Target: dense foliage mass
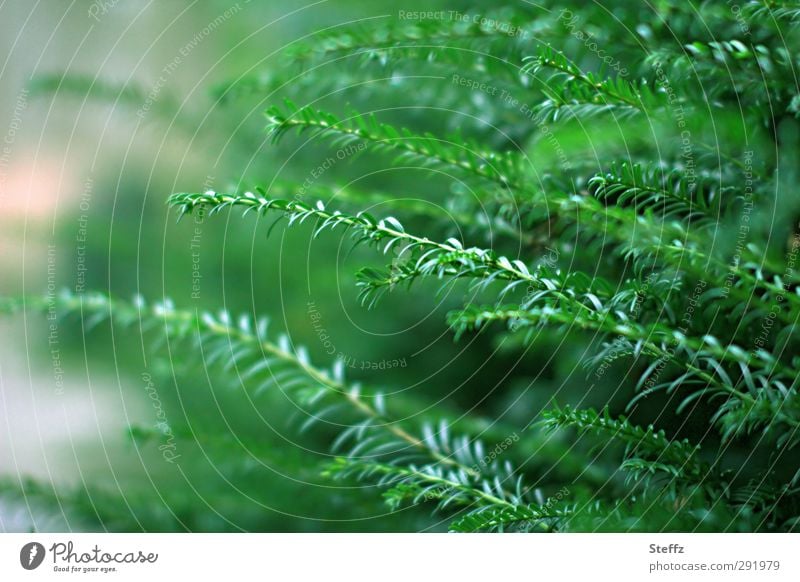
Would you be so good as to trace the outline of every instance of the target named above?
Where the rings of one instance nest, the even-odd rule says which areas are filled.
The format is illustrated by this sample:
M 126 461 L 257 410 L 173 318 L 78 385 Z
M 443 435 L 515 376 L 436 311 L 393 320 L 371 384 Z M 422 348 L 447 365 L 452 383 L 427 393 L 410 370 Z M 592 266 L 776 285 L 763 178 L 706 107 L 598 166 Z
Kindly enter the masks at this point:
M 171 195 L 169 205 L 182 216 L 202 214 L 203 220 L 256 221 L 258 233 L 295 225 L 325 245 L 350 237 L 387 264 L 367 264 L 345 283 L 375 319 L 388 310 L 412 310 L 419 297 L 444 298 L 448 313 L 437 320 L 459 345 L 479 346 L 488 359 L 498 349 L 507 358 L 465 403 L 457 398 L 458 386 L 405 390 L 390 370 L 379 374 L 353 373 L 346 359 L 315 349 L 313 358 L 288 335 L 273 334 L 260 314 L 205 313 L 170 301 L 124 301 L 99 294 L 65 294 L 53 300 L 60 313 L 142 333 L 155 352 L 181 358 L 194 354 L 209 376 L 227 377 L 255 399 L 275 390 L 299 411 L 298 431 L 317 431 L 333 444 L 320 473 L 324 483 L 348 486 L 335 499 L 345 507 L 380 490 L 390 511 L 418 514 L 415 529 L 445 527 L 454 531 L 790 531 L 800 520 L 800 398 L 798 394 L 800 199 L 797 195 L 800 109 L 797 75 L 799 5 L 792 1 L 689 2 L 682 0 L 641 3 L 622 0 L 421 13 L 403 10 L 391 18 L 333 27 L 287 47 L 285 65 L 217 87 L 214 95 L 227 109 L 265 100 L 268 138 L 290 170 L 228 191 L 205 190 Z M 201 436 L 231 462 L 261 453 L 228 442 L 229 427 Z M 312 151 L 321 170 L 292 177 L 294 157 Z M 135 429 L 138 444 L 166 439 L 165 430 Z M 168 438 L 197 439 L 193 430 L 170 425 Z M 331 167 L 357 175 L 345 183 Z M 248 510 L 242 500 L 228 515 Z M 447 363 L 430 362 L 432 375 Z

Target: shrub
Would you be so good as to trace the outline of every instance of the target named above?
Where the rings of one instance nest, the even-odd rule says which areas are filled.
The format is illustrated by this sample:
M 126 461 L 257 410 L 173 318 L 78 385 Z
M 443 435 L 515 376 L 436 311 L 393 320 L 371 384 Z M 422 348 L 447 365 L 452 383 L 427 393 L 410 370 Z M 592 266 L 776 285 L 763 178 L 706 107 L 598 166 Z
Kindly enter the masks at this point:
M 446 316 L 456 341 L 475 334 L 526 359 L 561 359 L 559 370 L 531 379 L 515 368 L 497 372 L 499 387 L 485 397 L 512 403 L 513 414 L 488 414 L 486 405 L 462 411 L 440 399 L 350 380 L 343 360 L 319 363 L 283 336 L 272 337 L 263 318 L 183 311 L 168 301 L 128 303 L 99 294 L 58 297 L 58 310 L 132 327 L 144 322 L 169 340 L 171 353 L 202 353 L 209 374 L 236 374 L 247 391 L 281 390 L 309 416 L 304 429 L 339 427 L 325 478 L 379 485 L 392 511 L 411 504 L 430 514 L 430 527 L 445 517 L 452 531 L 788 531 L 797 525 L 800 427 L 797 340 L 800 294 L 795 266 L 799 244 L 796 154 L 800 96 L 795 76 L 798 9 L 790 2 L 741 2 L 735 11 L 724 3 L 658 2 L 655 6 L 621 1 L 544 9 L 527 6 L 410 16 L 318 34 L 288 51 L 286 68 L 219 87 L 215 95 L 230 108 L 248 98 L 284 97 L 266 112 L 268 136 L 278 149 L 288 142 L 331 148 L 327 155 L 360 170 L 388 163 L 428 171 L 421 203 L 401 192 L 419 192 L 419 172 L 408 171 L 369 190 L 329 183 L 326 172 L 311 182 L 276 179 L 247 191 L 174 193 L 168 203 L 182 215 L 203 211 L 208 218 L 227 211 L 313 226 L 313 238 L 351 237 L 389 262 L 383 269 L 367 265 L 354 276 L 361 303 L 379 319 L 387 296 L 424 294 L 460 289 L 464 302 Z M 548 403 L 540 412 L 511 389 L 515 377 Z M 572 341 L 559 352 L 558 337 Z M 374 495 L 371 488 L 348 495 Z

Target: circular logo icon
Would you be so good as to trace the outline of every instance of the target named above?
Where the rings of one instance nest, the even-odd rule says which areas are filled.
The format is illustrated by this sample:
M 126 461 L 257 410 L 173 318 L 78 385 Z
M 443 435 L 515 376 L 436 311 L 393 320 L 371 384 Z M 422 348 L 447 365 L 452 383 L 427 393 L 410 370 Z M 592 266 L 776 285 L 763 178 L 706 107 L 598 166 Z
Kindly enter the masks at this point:
M 20 552 L 20 562 L 23 568 L 27 570 L 32 570 L 41 565 L 45 557 L 45 549 L 43 545 L 37 542 L 30 542 L 23 546 Z

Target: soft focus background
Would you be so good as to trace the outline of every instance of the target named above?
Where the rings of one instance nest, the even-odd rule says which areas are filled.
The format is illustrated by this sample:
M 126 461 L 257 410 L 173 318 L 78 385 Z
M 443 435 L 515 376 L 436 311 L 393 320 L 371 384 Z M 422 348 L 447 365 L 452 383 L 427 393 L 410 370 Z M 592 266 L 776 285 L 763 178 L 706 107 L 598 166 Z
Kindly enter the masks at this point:
M 293 150 L 278 151 L 263 142 L 264 109 L 280 99 L 243 98 L 230 107 L 215 98 L 214 87 L 241 76 L 261 73 L 281 64 L 281 49 L 294 40 L 329 26 L 397 13 L 392 2 L 335 1 L 307 2 L 138 2 L 49 0 L 42 2 L 10 1 L 0 5 L 0 273 L 0 295 L 39 296 L 66 288 L 76 292 L 97 290 L 121 297 L 172 298 L 178 306 L 271 315 L 274 328 L 286 330 L 325 364 L 332 346 L 355 363 L 351 376 L 469 403 L 478 400 L 508 366 L 502 357 L 483 367 L 482 345 L 455 345 L 442 322 L 449 300 L 420 291 L 411 302 L 390 299 L 378 318 L 359 305 L 352 272 L 375 257 L 367 250 L 345 258 L 350 246 L 335 236 L 310 247 L 307 229 L 276 230 L 267 241 L 265 225 L 221 217 L 195 224 L 193 217 L 179 224 L 164 202 L 175 191 L 230 190 L 266 183 L 277 173 L 301 180 L 329 154 L 309 147 L 294 156 L 290 171 L 282 166 Z M 75 320 L 53 322 L 43 313 L 0 319 L 0 476 L 11 492 L 21 485 L 29 489 L 25 499 L 8 492 L 0 496 L 0 529 L 7 531 L 82 529 L 135 530 L 410 530 L 421 526 L 412 510 L 388 517 L 378 494 L 355 495 L 319 478 L 319 463 L 329 457 L 327 435 L 298 435 L 296 414 L 279 394 L 266 394 L 254 402 L 244 391 L 203 374 L 202 356 L 172 355 L 167 344 L 151 358 L 138 336 L 113 334 L 105 328 L 87 334 Z M 131 439 L 128 426 L 154 426 L 165 419 L 182 437 L 173 448 L 181 463 L 166 462 L 158 444 Z M 193 429 L 214 427 L 251 453 L 252 462 L 231 464 L 221 443 L 191 443 Z M 358 174 L 344 161 L 329 171 L 342 181 Z M 436 2 L 405 2 L 405 9 L 433 9 Z M 318 308 L 322 323 L 313 326 L 308 301 Z M 54 493 L 70 500 L 53 508 Z M 393 359 L 403 363 L 388 370 L 359 368 L 391 366 Z M 463 9 L 462 3 L 449 2 L 447 9 Z M 330 339 L 320 340 L 320 324 Z M 378 179 L 392 181 L 391 171 Z

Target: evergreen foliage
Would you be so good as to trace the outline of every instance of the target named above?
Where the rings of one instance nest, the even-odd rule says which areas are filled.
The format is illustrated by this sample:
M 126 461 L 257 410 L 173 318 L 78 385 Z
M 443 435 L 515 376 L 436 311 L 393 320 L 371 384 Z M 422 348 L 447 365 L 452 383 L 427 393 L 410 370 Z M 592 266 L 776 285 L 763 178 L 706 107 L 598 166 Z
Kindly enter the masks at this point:
M 171 301 L 127 303 L 96 294 L 25 303 L 80 317 L 91 325 L 141 326 L 154 351 L 169 349 L 172 356 L 202 353 L 207 374 L 228 374 L 255 396 L 275 388 L 295 400 L 307 416 L 297 429 L 336 432 L 323 477 L 343 483 L 376 485 L 392 511 L 419 505 L 433 524 L 445 518 L 451 531 L 791 531 L 800 521 L 800 337 L 800 281 L 796 267 L 800 240 L 796 135 L 800 128 L 800 90 L 796 81 L 799 8 L 794 2 L 743 1 L 740 13 L 723 3 L 672 1 L 633 3 L 623 1 L 537 7 L 522 5 L 425 22 L 366 23 L 332 29 L 288 47 L 287 67 L 217 88 L 228 108 L 250 97 L 270 100 L 265 131 L 276 149 L 305 143 L 317 148 L 357 148 L 348 164 L 423 168 L 435 177 L 421 184 L 412 172 L 405 187 L 433 204 L 396 204 L 402 193 L 319 181 L 307 187 L 281 177 L 246 191 L 175 193 L 168 203 L 181 216 L 201 211 L 209 218 L 233 210 L 232 222 L 246 219 L 290 225 L 313 225 L 312 238 L 334 240 L 345 235 L 390 259 L 384 268 L 368 264 L 353 275 L 352 288 L 378 318 L 386 300 L 459 288 L 465 298 L 442 322 L 459 342 L 474 335 L 530 359 L 546 359 L 545 337 L 576 341 L 574 369 L 557 379 L 576 388 L 561 395 L 554 382 L 530 381 L 548 406 L 517 411 L 513 421 L 394 391 L 391 385 L 370 388 L 347 378 L 343 361 L 317 363 L 285 336 L 268 336 L 266 319 L 180 310 Z M 439 77 L 437 91 L 422 85 L 415 96 L 412 75 Z M 23 303 L 6 300 L 3 311 L 19 311 Z M 515 103 L 499 97 L 502 90 L 515 95 Z M 475 86 L 451 81 L 454 72 Z M 330 97 L 327 85 L 347 88 Z M 393 214 L 368 211 L 376 203 Z M 395 83 L 366 83 L 394 76 Z M 348 495 L 375 495 L 369 488 Z

